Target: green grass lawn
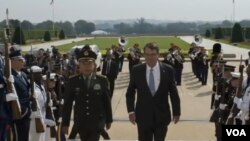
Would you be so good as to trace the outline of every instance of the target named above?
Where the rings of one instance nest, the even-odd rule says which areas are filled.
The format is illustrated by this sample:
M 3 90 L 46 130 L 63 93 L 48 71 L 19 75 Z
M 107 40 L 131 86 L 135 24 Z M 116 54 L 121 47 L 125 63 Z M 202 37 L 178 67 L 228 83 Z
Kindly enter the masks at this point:
M 243 42 L 237 43 L 237 47 L 243 48 L 250 49 L 250 41 L 247 41 Z M 230 39 L 228 38 L 224 38 L 226 39 L 219 39 L 219 41 L 220 42 L 227 44 L 233 45 L 230 41 Z M 213 38 L 208 38 L 211 40 L 218 41 L 218 40 L 217 40 Z
M 165 52 L 169 49 L 170 45 L 170 43 L 173 43 L 182 48 L 183 52 L 187 52 L 190 46 L 189 44 L 178 38 L 174 37 L 158 36 L 159 37 L 153 36 L 144 36 L 140 37 L 128 37 L 128 46 L 127 44 L 126 48 L 132 47 L 135 43 L 139 43 L 141 49 L 142 48 L 144 47 L 146 43 L 152 42 L 156 42 L 160 48 L 160 52 Z M 106 48 L 110 48 L 112 44 L 113 45 L 117 45 L 118 43 L 118 37 L 98 37 L 94 39 L 90 39 L 82 41 L 72 43 L 59 46 L 58 47 L 61 52 L 68 52 L 72 47 L 76 45 L 91 44 L 97 44 L 100 49 L 102 53 L 104 53 Z

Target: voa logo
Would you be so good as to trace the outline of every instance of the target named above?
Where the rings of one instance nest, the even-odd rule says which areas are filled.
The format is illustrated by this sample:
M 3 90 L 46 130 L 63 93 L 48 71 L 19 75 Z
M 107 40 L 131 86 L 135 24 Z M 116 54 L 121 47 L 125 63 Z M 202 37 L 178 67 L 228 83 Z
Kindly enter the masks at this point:
M 239 129 L 241 130 L 237 129 L 226 129 L 227 135 L 230 136 L 246 136 L 246 133 L 244 129 Z

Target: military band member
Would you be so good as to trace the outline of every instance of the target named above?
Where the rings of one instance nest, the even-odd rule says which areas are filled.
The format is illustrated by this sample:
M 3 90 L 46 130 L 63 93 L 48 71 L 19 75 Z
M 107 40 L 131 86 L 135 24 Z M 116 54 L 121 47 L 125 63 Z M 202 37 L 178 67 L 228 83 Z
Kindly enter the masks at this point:
M 207 83 L 208 71 L 209 67 L 209 63 L 210 59 L 208 58 L 208 54 L 206 49 L 203 47 L 202 47 L 200 52 L 197 57 L 198 57 L 198 65 L 197 67 L 199 68 L 199 72 L 196 74 L 201 74 L 198 77 L 202 83 L 202 85 L 206 85 Z
M 100 137 L 100 132 L 104 129 L 105 125 L 107 129 L 109 129 L 113 120 L 112 115 L 112 111 L 110 97 L 110 92 L 108 84 L 108 80 L 105 77 L 95 74 L 96 65 L 95 60 L 98 56 L 91 50 L 83 48 L 80 53 L 78 57 L 79 64 L 80 68 L 80 74 L 73 77 L 69 79 L 68 83 L 66 84 L 66 88 L 64 96 L 65 97 L 65 101 L 63 109 L 62 124 L 64 133 L 68 134 L 69 124 L 70 126 L 70 120 L 73 103 L 75 101 L 74 112 L 74 123 L 79 133 L 81 141 L 98 141 Z
M 104 75 L 108 78 L 110 86 L 110 95 L 111 93 L 110 97 L 112 100 L 115 85 L 115 81 L 117 78 L 118 72 L 116 70 L 117 66 L 116 62 L 112 60 L 112 58 L 111 54 L 107 54 L 105 59 L 103 63 L 102 71 L 102 75 Z
M 139 47 L 139 44 L 137 43 L 135 43 L 134 46 L 129 49 L 128 59 L 129 61 L 129 72 L 131 73 L 132 68 L 133 66 L 141 63 L 140 58 L 142 55 L 141 51 Z
M 180 87 L 181 83 L 181 79 L 183 67 L 183 64 L 185 60 L 184 61 L 184 57 L 180 50 L 181 50 L 180 47 L 177 46 L 172 43 L 171 44 L 171 48 L 170 46 L 169 52 L 171 53 L 173 60 L 173 64 L 175 71 L 175 75 L 176 85 L 179 85 Z
M 14 138 L 17 141 L 28 141 L 29 139 L 30 119 L 31 110 L 30 99 L 30 93 L 29 95 L 30 85 L 28 81 L 25 73 L 20 70 L 23 69 L 25 63 L 25 59 L 23 58 L 21 54 L 21 50 L 17 50 L 16 48 L 12 47 L 10 50 L 10 54 L 9 56 L 11 60 L 12 74 L 14 78 L 14 85 L 16 92 L 17 93 L 19 102 L 20 102 L 21 110 L 22 115 L 20 119 L 14 120 L 13 128 Z

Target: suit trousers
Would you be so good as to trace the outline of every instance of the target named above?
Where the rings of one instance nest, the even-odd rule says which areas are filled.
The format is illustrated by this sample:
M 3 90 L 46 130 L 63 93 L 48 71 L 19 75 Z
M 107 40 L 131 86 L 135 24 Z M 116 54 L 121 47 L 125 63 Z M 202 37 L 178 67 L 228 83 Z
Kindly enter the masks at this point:
M 14 140 L 17 141 L 29 141 L 29 135 L 30 123 L 30 119 L 28 118 L 24 119 L 23 119 L 19 121 L 15 122 L 12 129 L 13 129 L 14 136 Z
M 7 121 L 5 121 L 1 119 L 0 120 L 0 141 L 4 141 L 7 137 Z M 2 120 L 2 121 L 1 122 L 1 120 Z
M 163 124 L 151 125 L 153 126 L 142 124 L 143 123 L 138 123 L 140 124 L 137 124 L 139 139 L 139 141 L 164 141 L 167 133 L 167 125 Z
M 102 131 L 97 129 L 95 130 L 89 130 L 83 129 L 79 129 L 79 133 L 81 141 L 99 141 L 101 132 Z
M 111 93 L 110 97 L 112 100 L 113 92 L 114 92 L 115 80 L 111 78 L 108 78 L 110 85 L 110 95 Z

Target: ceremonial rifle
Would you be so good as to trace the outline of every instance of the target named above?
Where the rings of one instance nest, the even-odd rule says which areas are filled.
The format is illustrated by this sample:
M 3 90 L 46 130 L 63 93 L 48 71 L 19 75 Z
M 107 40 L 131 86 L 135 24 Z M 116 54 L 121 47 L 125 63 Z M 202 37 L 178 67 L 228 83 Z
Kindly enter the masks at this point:
M 35 92 L 34 78 L 33 74 L 34 76 L 32 69 L 30 69 L 30 78 L 31 94 L 31 106 L 32 112 L 41 112 L 40 109 L 37 99 L 37 94 Z M 45 132 L 45 127 L 42 120 L 42 117 L 35 117 L 35 121 L 36 131 L 37 133 L 41 133 Z
M 50 77 L 50 65 L 48 61 L 48 70 L 46 74 L 46 82 L 45 86 L 47 97 L 46 113 L 46 117 L 48 117 L 48 119 L 55 121 L 54 114 L 52 109 L 52 105 L 50 105 L 51 100 L 52 102 L 51 94 L 53 94 L 49 91 L 50 87 L 49 89 Z M 50 126 L 50 137 L 55 138 L 56 136 L 57 131 L 56 130 L 56 126 Z
M 6 22 L 6 28 L 4 34 L 5 53 L 5 74 L 7 90 L 7 93 L 12 93 L 16 94 L 15 88 L 13 84 L 14 83 L 9 81 L 11 80 L 7 80 L 11 77 L 11 65 L 9 55 L 9 49 L 11 45 L 10 38 L 9 19 L 8 21 L 8 9 L 6 9 L 6 13 L 7 17 Z M 12 117 L 14 120 L 22 118 L 21 117 L 21 111 L 20 104 L 18 100 L 13 100 L 15 101 L 10 101 L 11 109 L 12 113 Z
M 243 96 L 242 93 L 242 89 L 243 77 L 243 73 L 244 65 L 242 65 L 242 56 L 241 56 L 239 69 L 240 75 L 238 87 L 236 92 L 236 96 L 237 98 L 241 98 Z M 229 117 L 228 118 L 226 122 L 226 125 L 233 125 L 235 120 L 235 118 L 239 112 L 241 110 L 237 108 L 237 104 L 235 103 L 234 103 L 230 111 Z

